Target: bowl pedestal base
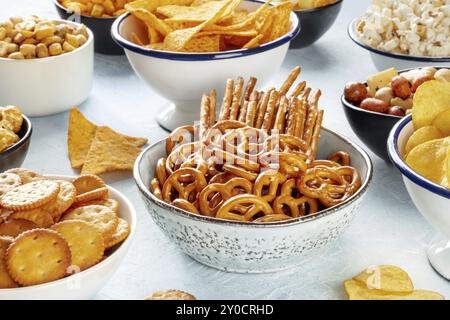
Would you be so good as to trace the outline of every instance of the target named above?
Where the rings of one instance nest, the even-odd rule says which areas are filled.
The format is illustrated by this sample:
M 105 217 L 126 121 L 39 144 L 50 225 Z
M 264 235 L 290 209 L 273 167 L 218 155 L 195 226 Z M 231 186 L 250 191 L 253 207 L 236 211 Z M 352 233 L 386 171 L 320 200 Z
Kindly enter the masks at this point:
M 196 100 L 190 100 L 186 101 L 167 102 L 158 112 L 156 119 L 159 125 L 165 129 L 171 131 L 181 126 L 188 125 L 193 125 L 199 120 L 200 114 L 200 101 Z
M 448 280 L 450 280 L 450 239 L 444 237 L 444 236 L 440 235 L 434 238 L 431 243 L 427 251 L 427 255 L 430 263 L 433 267 L 437 273 L 438 273 L 443 277 Z

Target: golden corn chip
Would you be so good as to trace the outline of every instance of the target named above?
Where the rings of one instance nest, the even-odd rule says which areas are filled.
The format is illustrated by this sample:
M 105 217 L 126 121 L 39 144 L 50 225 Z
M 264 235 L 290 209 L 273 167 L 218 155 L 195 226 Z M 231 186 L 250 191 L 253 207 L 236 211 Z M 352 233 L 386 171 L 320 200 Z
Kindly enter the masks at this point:
M 226 35 L 230 36 L 249 37 L 254 37 L 258 35 L 257 31 L 253 29 L 254 30 L 241 30 L 243 31 L 235 30 L 221 30 L 207 31 L 203 31 L 195 35 L 195 37 L 201 37 L 215 35 Z
M 203 22 L 208 20 L 214 17 L 218 10 L 220 10 L 224 5 L 222 1 L 211 1 L 197 7 L 191 7 L 169 6 L 164 11 L 164 7 L 157 8 L 157 12 L 165 15 L 171 18 L 167 19 L 167 21 L 188 22 Z
M 151 25 L 147 24 L 147 29 L 149 42 L 150 44 L 155 43 L 161 42 L 161 38 L 159 34 Z
M 242 48 L 248 48 L 246 49 L 258 47 L 260 45 L 260 41 L 263 37 L 262 33 L 261 35 L 260 33 L 259 35 L 255 37 L 245 44 Z
M 124 170 L 132 170 L 136 159 L 140 152 L 140 148 L 130 142 L 122 135 L 114 131 L 108 127 L 99 127 L 96 132 L 95 137 L 86 158 L 86 161 L 83 166 L 82 174 L 99 174 L 113 171 Z
M 355 280 L 360 282 L 370 289 L 375 289 L 389 292 L 398 293 L 411 293 L 414 289 L 412 282 L 409 276 L 405 271 L 398 267 L 394 266 L 384 265 L 377 266 L 368 268 L 353 278 Z
M 168 6 L 163 6 L 156 8 L 156 13 L 163 15 L 168 18 L 174 17 L 174 16 L 186 14 L 191 13 L 197 9 L 188 6 L 172 5 L 166 5 Z
M 380 290 L 370 289 L 366 286 L 360 282 L 355 280 L 346 280 L 344 283 L 344 288 L 347 295 L 350 300 L 444 300 L 443 296 L 437 293 L 431 291 L 421 290 L 416 290 L 409 293 L 403 294 L 397 294 Z
M 152 43 L 154 44 L 150 44 L 144 47 L 154 50 L 165 50 L 164 43 Z
M 436 116 L 432 123 L 433 126 L 437 129 L 445 136 L 450 136 L 450 107 L 449 109 L 443 112 L 442 112 Z
M 192 0 L 138 0 L 129 3 L 125 5 L 125 9 L 129 11 L 131 11 L 135 9 L 140 9 L 138 8 L 149 10 L 147 11 L 153 12 L 155 11 L 157 7 L 171 5 L 183 5 L 188 6 L 194 1 Z
M 415 93 L 413 99 L 413 108 L 412 112 L 413 124 L 416 130 L 424 126 L 431 125 L 433 121 L 438 115 L 447 110 L 450 109 L 450 83 L 436 80 L 426 82 L 419 87 Z
M 94 137 L 97 126 L 95 125 L 85 118 L 78 108 L 72 108 L 69 115 L 68 140 L 68 150 L 72 168 L 79 168 L 83 165 L 91 144 Z
M 404 151 L 404 156 L 406 157 L 412 149 L 419 145 L 431 140 L 439 139 L 444 137 L 443 135 L 436 127 L 432 126 L 426 126 L 417 130 L 411 135 L 406 144 Z
M 168 35 L 172 30 L 164 21 L 159 19 L 152 13 L 151 12 L 144 9 L 134 9 L 129 11 L 139 19 L 145 22 L 147 26 L 150 26 L 160 33 L 164 36 Z
M 205 3 L 213 1 L 218 1 L 216 0 L 195 0 L 191 3 L 191 7 L 192 6 L 194 7 L 199 6 Z
M 142 39 L 140 39 L 138 35 L 134 32 L 131 35 L 132 41 L 136 44 L 142 46 L 144 46 L 144 43 Z
M 195 27 L 201 24 L 201 22 L 187 22 L 169 21 L 165 21 L 166 24 L 171 27 L 172 30 L 177 30 L 191 28 Z
M 294 5 L 292 2 L 287 1 L 280 4 L 276 6 L 269 8 L 268 11 L 271 11 L 274 20 L 270 29 L 267 41 L 264 42 L 269 42 L 274 40 L 289 32 L 290 28 L 290 13 L 292 12 Z
M 440 184 L 447 181 L 447 175 L 445 163 L 447 156 L 448 150 L 450 147 L 450 137 L 448 138 L 431 140 L 417 146 L 410 151 L 406 158 L 406 163 L 416 172 L 426 178 L 438 184 Z
M 232 13 L 229 15 L 222 18 L 218 20 L 217 25 L 223 26 L 227 26 L 239 24 L 240 23 L 248 18 L 249 12 L 245 10 L 241 10 Z
M 206 36 L 201 36 L 192 38 L 185 46 L 183 51 L 188 52 L 216 52 L 220 51 L 220 36 L 218 35 L 204 35 Z

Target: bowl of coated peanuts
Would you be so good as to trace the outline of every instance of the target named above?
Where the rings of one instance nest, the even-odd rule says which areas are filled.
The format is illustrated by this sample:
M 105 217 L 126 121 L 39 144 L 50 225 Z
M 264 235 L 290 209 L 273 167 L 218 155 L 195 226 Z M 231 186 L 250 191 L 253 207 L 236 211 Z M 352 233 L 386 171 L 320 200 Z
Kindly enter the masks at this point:
M 94 50 L 98 53 L 112 55 L 123 55 L 124 51 L 121 47 L 117 45 L 111 36 L 111 28 L 116 18 L 126 12 L 124 5 L 132 0 L 52 0 L 59 15 L 62 19 L 76 21 L 86 25 L 90 29 L 91 29 L 95 37 Z
M 23 113 L 28 116 L 46 116 L 65 111 L 74 105 L 79 105 L 87 99 L 92 88 L 93 80 L 94 46 L 94 37 L 91 31 L 83 25 L 73 22 L 42 19 L 36 16 L 28 17 L 12 17 L 5 21 L 0 21 L 0 105 L 19 105 Z

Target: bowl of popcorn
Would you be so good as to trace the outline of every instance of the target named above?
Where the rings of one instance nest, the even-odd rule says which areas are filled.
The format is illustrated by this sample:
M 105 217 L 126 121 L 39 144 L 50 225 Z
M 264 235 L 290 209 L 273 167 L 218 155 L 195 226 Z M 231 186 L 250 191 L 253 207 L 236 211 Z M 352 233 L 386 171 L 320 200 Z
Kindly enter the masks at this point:
M 94 60 L 93 47 L 94 40 L 92 32 L 83 25 L 71 22 L 63 21 L 46 20 L 35 16 L 29 17 L 13 17 L 0 23 L 0 105 L 15 105 L 20 106 L 22 112 L 28 116 L 45 116 L 65 111 L 74 105 L 79 105 L 88 98 L 93 84 L 93 64 Z
M 349 36 L 356 44 L 369 51 L 374 64 L 379 71 L 392 67 L 399 69 L 435 65 L 450 66 L 450 24 L 449 5 L 448 1 L 440 1 L 426 0 L 422 1 L 408 0 L 391 1 L 387 0 L 376 0 L 363 15 L 352 22 L 348 29 Z
M 104 0 L 100 1 L 96 0 L 52 0 L 59 15 L 62 19 L 79 22 L 87 26 L 93 33 L 95 37 L 94 49 L 97 53 L 112 55 L 123 55 L 124 53 L 123 49 L 115 43 L 111 36 L 111 26 L 117 17 L 126 12 L 124 5 L 132 0 Z
M 123 260 L 130 246 L 136 227 L 136 213 L 132 204 L 117 190 L 105 184 L 103 180 L 94 175 L 82 175 L 78 177 L 58 176 L 44 176 L 34 171 L 23 168 L 14 168 L 0 174 L 0 300 L 29 299 L 85 299 L 92 298 L 112 276 Z
M 13 167 L 20 167 L 25 159 L 30 144 L 32 132 L 32 126 L 30 120 L 22 114 L 19 108 L 12 106 L 0 107 L 0 172 Z
M 198 117 L 200 95 L 213 87 L 221 88 L 216 95 L 221 96 L 223 92 L 221 84 L 229 77 L 241 76 L 246 79 L 255 74 L 263 83 L 279 70 L 289 47 L 289 43 L 298 33 L 300 28 L 298 18 L 292 11 L 294 5 L 290 1 L 271 6 L 270 1 L 240 0 L 206 1 L 202 0 L 186 1 L 176 1 L 179 5 L 155 5 L 154 1 L 142 0 L 129 3 L 125 7 L 130 13 L 118 18 L 112 28 L 113 38 L 124 48 L 129 61 L 138 75 L 157 93 L 169 101 L 165 107 L 158 113 L 157 120 L 162 127 L 172 130 L 187 123 L 193 123 Z

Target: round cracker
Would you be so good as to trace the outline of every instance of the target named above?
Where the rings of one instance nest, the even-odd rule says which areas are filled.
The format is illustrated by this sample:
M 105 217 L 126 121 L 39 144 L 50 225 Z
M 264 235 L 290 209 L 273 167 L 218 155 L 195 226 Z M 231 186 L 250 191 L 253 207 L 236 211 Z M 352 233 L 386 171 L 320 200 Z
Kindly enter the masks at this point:
M 12 242 L 13 242 L 13 238 L 10 237 L 0 236 L 0 289 L 13 288 L 18 287 L 17 283 L 12 279 L 7 269 L 5 261 L 5 257 L 7 249 Z
M 62 214 L 68 210 L 75 201 L 76 193 L 76 188 L 71 182 L 62 180 L 55 180 L 59 185 L 60 189 L 58 194 L 56 197 L 55 201 L 52 201 L 42 207 L 53 217 L 53 221 L 59 221 Z
M 38 228 L 38 225 L 28 220 L 22 219 L 8 219 L 8 220 L 1 224 L 0 225 L 0 236 L 9 236 L 14 238 L 26 231 Z
M 97 205 L 91 205 L 77 208 L 70 211 L 62 217 L 62 221 L 73 220 L 81 220 L 90 223 L 101 232 L 105 240 L 110 239 L 117 227 L 118 223 L 118 218 L 116 214 L 109 208 L 105 206 Z
M 126 239 L 130 233 L 130 227 L 129 223 L 125 220 L 121 218 L 118 218 L 119 221 L 117 226 L 116 229 L 111 237 L 106 242 L 106 246 L 108 249 L 120 243 Z
M 21 185 L 22 183 L 21 177 L 13 173 L 6 173 L 6 172 L 0 174 L 0 197 L 9 191 Z
M 36 230 L 27 231 L 18 236 L 9 247 L 6 256 L 6 263 L 9 273 L 14 280 L 18 283 L 25 286 L 35 285 L 45 283 L 63 278 L 66 274 L 66 270 L 71 264 L 71 254 L 69 246 L 66 240 L 59 234 L 53 230 L 43 229 L 34 229 Z
M 109 208 L 116 213 L 118 213 L 119 207 L 119 203 L 117 200 L 109 198 L 105 199 L 99 199 L 86 202 L 77 203 L 74 207 L 76 208 L 84 206 L 95 205 L 100 205 L 105 206 Z
M 145 300 L 197 300 L 196 297 L 189 293 L 182 291 L 178 290 L 175 290 L 171 289 L 173 290 L 162 291 L 153 293 L 152 295 L 145 298 Z
M 37 209 L 18 211 L 11 214 L 10 213 L 9 219 L 21 219 L 26 220 L 32 222 L 41 228 L 47 228 L 51 226 L 54 222 L 52 215 L 49 212 L 42 208 L 35 208 Z
M 73 183 L 77 191 L 77 195 L 75 201 L 75 203 L 85 202 L 99 199 L 104 198 L 108 193 L 108 189 L 105 183 L 102 179 L 97 176 L 89 174 L 85 174 L 80 176 L 73 180 Z
M 26 184 L 33 181 L 46 179 L 41 175 L 29 169 L 23 168 L 14 168 L 6 171 L 6 173 L 12 173 L 17 175 L 21 178 L 22 182 L 22 184 Z
M 55 198 L 59 191 L 59 185 L 56 181 L 46 180 L 37 180 L 39 181 L 34 181 L 27 184 L 16 187 L 3 195 L 0 199 L 0 205 L 8 209 L 17 211 L 20 210 L 31 210 L 42 206 Z
M 71 251 L 72 259 L 72 265 L 77 266 L 82 270 L 84 270 L 98 263 L 102 259 L 105 248 L 104 240 L 102 234 L 93 226 L 85 221 L 77 220 L 68 220 L 57 223 L 50 228 L 60 234 L 61 234 L 68 243 Z

